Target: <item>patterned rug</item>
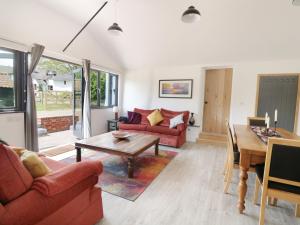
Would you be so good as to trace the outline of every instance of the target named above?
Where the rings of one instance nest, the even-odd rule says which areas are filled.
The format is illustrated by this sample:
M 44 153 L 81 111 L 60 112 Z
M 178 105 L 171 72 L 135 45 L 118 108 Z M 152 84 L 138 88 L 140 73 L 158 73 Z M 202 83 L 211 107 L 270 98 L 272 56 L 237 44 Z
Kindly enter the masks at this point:
M 127 177 L 127 158 L 118 156 L 114 156 L 104 153 L 93 151 L 85 150 L 82 154 L 82 161 L 87 160 L 101 160 L 103 164 L 104 168 L 103 173 L 100 175 L 98 184 L 101 186 L 102 190 L 109 193 L 126 199 L 131 201 L 135 201 L 144 191 L 159 174 L 177 154 L 177 152 L 164 150 L 159 150 L 159 156 L 154 156 L 154 149 L 149 149 L 137 157 L 135 163 L 134 176 L 135 177 L 131 179 Z M 74 154 L 73 156 L 60 160 L 69 163 L 74 163 L 76 156 Z

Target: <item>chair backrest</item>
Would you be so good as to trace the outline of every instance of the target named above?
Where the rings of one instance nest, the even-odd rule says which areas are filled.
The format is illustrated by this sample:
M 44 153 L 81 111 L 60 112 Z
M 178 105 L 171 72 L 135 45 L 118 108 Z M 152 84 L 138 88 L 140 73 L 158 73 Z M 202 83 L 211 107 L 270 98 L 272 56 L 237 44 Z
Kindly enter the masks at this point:
M 226 121 L 227 141 L 228 143 L 227 144 L 228 150 L 227 148 L 227 153 L 229 157 L 229 159 L 235 160 L 234 159 L 234 147 L 233 138 L 230 126 L 228 121 Z
M 265 122 L 265 118 L 263 117 L 248 117 L 248 125 L 253 126 L 260 126 L 264 127 L 266 126 Z
M 264 185 L 268 186 L 266 182 L 273 181 L 279 183 L 300 187 L 300 140 L 294 140 L 278 138 L 269 138 L 268 147 L 265 165 L 264 178 Z

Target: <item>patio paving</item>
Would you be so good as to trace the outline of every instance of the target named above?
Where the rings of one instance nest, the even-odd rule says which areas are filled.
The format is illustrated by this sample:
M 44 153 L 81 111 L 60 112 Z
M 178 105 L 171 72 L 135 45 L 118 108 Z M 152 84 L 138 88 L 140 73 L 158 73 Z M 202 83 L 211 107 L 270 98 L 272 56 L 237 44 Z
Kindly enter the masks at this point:
M 78 140 L 73 134 L 73 132 L 72 130 L 68 130 L 66 131 L 62 131 L 53 133 L 49 133 L 45 136 L 39 137 L 39 148 L 41 151 L 50 148 L 60 146 L 60 145 L 73 144 Z

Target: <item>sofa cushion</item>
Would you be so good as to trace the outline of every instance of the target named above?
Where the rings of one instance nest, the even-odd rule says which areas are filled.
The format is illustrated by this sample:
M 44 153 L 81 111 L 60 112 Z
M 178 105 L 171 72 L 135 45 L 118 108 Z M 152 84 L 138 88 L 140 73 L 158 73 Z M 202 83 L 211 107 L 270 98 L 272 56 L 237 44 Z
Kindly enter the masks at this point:
M 184 123 L 183 118 L 183 114 L 180 114 L 170 119 L 170 124 L 169 128 L 175 128 L 178 126 L 176 125 L 182 124 Z
M 155 110 L 146 110 L 142 109 L 134 108 L 134 112 L 140 113 L 141 115 L 141 124 L 146 125 L 150 125 L 149 120 L 148 122 L 147 116 L 153 112 Z
M 178 115 L 183 114 L 183 119 L 184 123 L 188 123 L 189 115 L 189 111 L 173 111 L 162 108 L 161 111 L 160 109 L 162 115 L 164 118 L 164 119 L 160 125 L 162 126 L 169 127 L 170 125 L 170 119 L 171 119 Z
M 146 129 L 147 125 L 137 124 L 126 124 L 122 123 L 119 125 L 119 129 L 124 130 L 133 130 L 142 131 L 146 131 Z
M 146 131 L 154 133 L 158 133 L 167 135 L 178 136 L 180 135 L 180 131 L 176 129 L 171 129 L 167 127 L 161 126 L 147 126 L 147 127 Z
M 33 180 L 32 176 L 30 174 L 24 166 L 20 160 L 17 154 L 7 146 L 0 144 L 0 202 L 4 204 L 13 200 L 21 195 L 27 191 L 28 191 L 32 184 Z
M 158 124 L 162 121 L 163 121 L 164 118 L 162 116 L 159 110 L 155 110 L 155 111 L 148 115 L 147 118 L 151 126 L 154 126 Z
M 27 169 L 30 173 L 33 178 L 44 176 L 50 173 L 51 171 L 48 167 L 43 161 L 36 153 L 31 151 L 25 150 L 21 155 L 21 157 L 20 157 L 23 164 Z
M 140 124 L 141 122 L 142 117 L 140 113 L 128 111 L 128 119 L 126 123 L 131 124 Z

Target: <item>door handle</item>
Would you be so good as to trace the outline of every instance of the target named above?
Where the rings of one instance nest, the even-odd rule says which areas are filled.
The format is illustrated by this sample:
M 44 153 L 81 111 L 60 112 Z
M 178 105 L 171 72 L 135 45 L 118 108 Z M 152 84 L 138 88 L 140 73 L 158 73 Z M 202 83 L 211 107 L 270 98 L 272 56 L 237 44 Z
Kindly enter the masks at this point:
M 203 102 L 206 104 L 208 104 L 208 101 Z

